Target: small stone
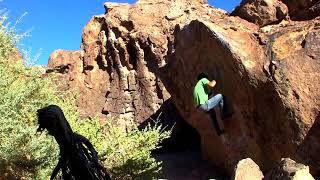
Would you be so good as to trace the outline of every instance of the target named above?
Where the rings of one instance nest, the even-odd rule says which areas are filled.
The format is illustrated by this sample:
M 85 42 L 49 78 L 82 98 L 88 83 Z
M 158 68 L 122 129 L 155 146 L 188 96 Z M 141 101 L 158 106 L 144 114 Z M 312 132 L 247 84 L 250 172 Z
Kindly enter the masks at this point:
M 266 175 L 265 180 L 315 180 L 309 172 L 309 167 L 299 163 L 297 163 L 289 158 L 282 158 L 280 163 L 277 166 L 270 170 L 268 172 Z
M 247 158 L 238 162 L 237 166 L 235 167 L 234 174 L 232 178 L 232 180 L 262 180 L 264 176 L 259 167 L 251 158 Z

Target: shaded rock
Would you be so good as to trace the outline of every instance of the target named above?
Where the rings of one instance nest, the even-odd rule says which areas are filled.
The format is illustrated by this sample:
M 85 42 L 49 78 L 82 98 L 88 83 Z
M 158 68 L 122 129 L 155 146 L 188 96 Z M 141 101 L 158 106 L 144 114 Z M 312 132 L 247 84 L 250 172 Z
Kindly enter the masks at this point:
M 289 10 L 289 12 L 291 19 L 296 20 L 307 20 L 315 18 L 319 16 L 320 16 L 320 1 L 318 0 L 282 0 L 287 6 Z
M 161 148 L 153 150 L 152 153 L 155 154 L 173 152 L 180 152 L 188 150 L 196 150 L 200 151 L 201 140 L 199 133 L 182 118 L 177 109 L 170 98 L 168 100 L 164 102 L 159 110 L 154 114 L 153 114 L 149 120 L 144 122 L 139 125 L 139 129 L 143 129 L 149 124 L 153 125 L 157 122 L 163 125 L 165 125 L 167 130 L 172 130 L 170 137 L 164 140 L 159 144 Z
M 202 159 L 201 152 L 197 151 L 184 151 L 182 152 L 176 152 L 166 153 L 155 156 L 155 159 L 162 162 L 162 166 L 161 175 L 159 175 L 159 179 L 178 180 L 224 180 L 229 179 L 218 172 L 209 162 Z
M 242 18 L 247 20 L 260 26 L 264 26 L 269 24 L 276 23 L 282 20 L 286 17 L 288 13 L 288 9 L 285 4 L 278 0 L 243 0 L 240 5 L 236 7 L 236 8 L 231 14 Z
M 264 176 L 259 167 L 252 159 L 248 158 L 239 161 L 234 170 L 234 173 L 232 178 L 230 179 L 235 180 L 262 180 Z
M 297 163 L 289 158 L 283 158 L 277 166 L 269 171 L 268 172 L 265 177 L 265 180 L 315 180 L 309 172 L 309 167 L 299 163 Z

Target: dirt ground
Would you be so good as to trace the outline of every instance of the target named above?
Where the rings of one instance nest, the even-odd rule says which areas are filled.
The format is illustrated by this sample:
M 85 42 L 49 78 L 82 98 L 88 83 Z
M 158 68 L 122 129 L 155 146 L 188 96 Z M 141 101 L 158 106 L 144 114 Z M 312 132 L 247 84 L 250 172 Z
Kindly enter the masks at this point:
M 163 153 L 155 156 L 156 160 L 161 160 L 163 163 L 162 176 L 158 179 L 177 180 L 225 180 L 229 179 L 229 178 L 216 171 L 214 167 L 204 160 L 203 160 L 201 156 L 201 152 L 194 150 L 187 150 L 182 152 L 173 152 Z

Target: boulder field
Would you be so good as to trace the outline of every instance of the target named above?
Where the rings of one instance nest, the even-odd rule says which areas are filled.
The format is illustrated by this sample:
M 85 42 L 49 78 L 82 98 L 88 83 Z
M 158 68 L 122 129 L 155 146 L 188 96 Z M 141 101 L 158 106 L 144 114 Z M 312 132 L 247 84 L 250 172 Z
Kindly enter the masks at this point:
M 284 157 L 289 157 L 297 162 L 308 165 L 314 176 L 320 172 L 320 102 L 320 25 L 319 10 L 311 11 L 319 6 L 319 1 L 310 1 L 304 0 L 296 1 L 258 0 L 244 1 L 230 14 L 223 10 L 212 7 L 204 0 L 140 0 L 134 4 L 114 3 L 105 3 L 105 14 L 92 17 L 83 30 L 81 48 L 77 51 L 58 50 L 52 53 L 49 59 L 47 72 L 66 81 L 60 86 L 66 90 L 75 89 L 80 93 L 76 103 L 82 116 L 93 116 L 97 114 L 105 120 L 110 118 L 119 123 L 125 124 L 129 121 L 143 122 L 158 111 L 166 101 L 172 102 L 185 121 L 197 130 L 201 138 L 202 155 L 217 167 L 231 175 L 239 159 L 250 158 L 258 164 L 262 171 L 270 169 Z M 192 94 L 197 75 L 202 72 L 207 73 L 210 78 L 218 81 L 215 91 L 224 94 L 233 110 L 233 116 L 224 121 L 225 131 L 224 136 L 217 136 L 208 116 L 195 108 L 193 103 Z

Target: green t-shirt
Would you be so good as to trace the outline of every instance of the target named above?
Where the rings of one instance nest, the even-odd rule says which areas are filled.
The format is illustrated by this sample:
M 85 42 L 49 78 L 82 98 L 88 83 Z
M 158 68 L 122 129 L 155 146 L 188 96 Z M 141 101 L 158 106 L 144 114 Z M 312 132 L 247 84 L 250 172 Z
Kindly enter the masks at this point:
M 194 88 L 193 95 L 194 101 L 196 105 L 196 106 L 201 105 L 207 103 L 208 99 L 208 94 L 207 85 L 209 81 L 208 79 L 204 78 L 202 78 L 202 79 L 198 81 Z

